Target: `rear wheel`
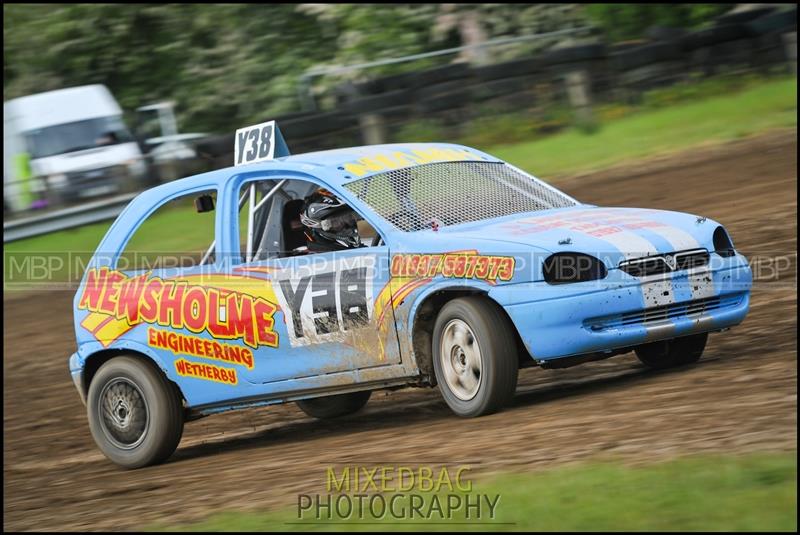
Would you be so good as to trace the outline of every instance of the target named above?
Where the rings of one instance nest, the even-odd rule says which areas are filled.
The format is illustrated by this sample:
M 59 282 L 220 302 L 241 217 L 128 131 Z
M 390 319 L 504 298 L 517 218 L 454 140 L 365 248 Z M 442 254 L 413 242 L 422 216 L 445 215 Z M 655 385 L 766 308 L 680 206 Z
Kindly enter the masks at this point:
M 482 297 L 463 297 L 448 302 L 439 313 L 433 333 L 433 362 L 437 383 L 446 402 L 457 415 L 464 417 L 473 417 L 491 413 L 510 403 L 515 393 L 518 373 L 518 362 L 514 334 L 506 318 L 494 303 Z
M 708 338 L 708 332 L 669 340 L 655 342 L 638 346 L 635 350 L 637 356 L 642 363 L 649 367 L 656 369 L 663 369 L 697 362 L 702 355 Z
M 133 356 L 120 356 L 110 360 L 100 367 L 90 385 L 87 400 L 87 407 L 90 430 L 97 445 L 110 460 L 123 467 L 131 469 L 159 463 L 165 460 L 175 451 L 181 438 L 184 424 L 182 403 L 179 395 L 163 374 L 154 364 Z
M 301 410 L 310 416 L 321 419 L 328 419 L 348 415 L 356 412 L 365 406 L 371 395 L 371 391 L 360 391 L 357 392 L 320 397 L 297 401 L 296 403 Z

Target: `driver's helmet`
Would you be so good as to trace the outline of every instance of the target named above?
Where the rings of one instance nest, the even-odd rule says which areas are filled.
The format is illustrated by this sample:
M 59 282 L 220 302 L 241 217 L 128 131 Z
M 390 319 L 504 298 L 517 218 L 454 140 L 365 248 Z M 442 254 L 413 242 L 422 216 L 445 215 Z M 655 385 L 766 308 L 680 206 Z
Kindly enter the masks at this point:
M 320 251 L 326 251 L 346 249 L 360 247 L 361 243 L 357 228 L 358 215 L 347 205 L 330 192 L 324 189 L 319 189 L 306 199 L 300 214 L 301 223 L 307 228 L 306 234 L 309 250 Z

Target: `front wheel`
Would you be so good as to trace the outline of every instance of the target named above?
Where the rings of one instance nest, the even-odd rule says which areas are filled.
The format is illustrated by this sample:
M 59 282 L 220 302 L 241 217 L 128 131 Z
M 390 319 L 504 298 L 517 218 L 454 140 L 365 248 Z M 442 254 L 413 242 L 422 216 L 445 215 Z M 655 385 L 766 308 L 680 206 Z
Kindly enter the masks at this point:
M 87 400 L 88 417 L 91 434 L 101 451 L 113 462 L 125 468 L 131 469 L 159 463 L 165 460 L 175 451 L 181 438 L 184 423 L 182 402 L 178 394 L 160 370 L 152 363 L 133 356 L 120 356 L 112 359 L 102 365 L 90 384 Z
M 442 309 L 437 317 L 433 335 L 433 362 L 436 379 L 443 397 L 450 408 L 458 415 L 464 417 L 474 417 L 495 412 L 511 402 L 515 392 L 518 373 L 518 362 L 514 334 L 508 321 L 496 304 L 482 297 L 463 297 L 448 302 Z
M 654 342 L 636 347 L 635 352 L 640 361 L 647 366 L 656 369 L 664 369 L 697 362 L 702 355 L 708 338 L 708 332 L 669 340 Z

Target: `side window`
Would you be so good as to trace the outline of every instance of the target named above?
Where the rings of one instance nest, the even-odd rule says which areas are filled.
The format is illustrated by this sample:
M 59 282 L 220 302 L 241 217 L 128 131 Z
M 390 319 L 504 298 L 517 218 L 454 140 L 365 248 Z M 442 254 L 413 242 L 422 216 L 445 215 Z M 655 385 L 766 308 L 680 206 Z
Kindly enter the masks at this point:
M 335 194 L 311 182 L 300 180 L 283 180 L 277 179 L 244 183 L 239 193 L 239 239 L 242 262 L 246 262 L 359 248 L 377 245 L 380 240 L 380 234 L 351 207 Z
M 162 205 L 139 225 L 125 247 L 117 263 L 117 268 L 121 270 L 144 270 L 194 266 L 200 263 L 215 238 L 216 191 L 211 190 L 178 197 Z

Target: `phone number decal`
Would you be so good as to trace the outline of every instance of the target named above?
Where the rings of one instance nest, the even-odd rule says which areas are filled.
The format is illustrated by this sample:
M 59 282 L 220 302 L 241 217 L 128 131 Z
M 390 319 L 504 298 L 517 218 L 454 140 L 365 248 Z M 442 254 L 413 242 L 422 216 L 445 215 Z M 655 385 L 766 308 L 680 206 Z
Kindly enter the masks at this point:
M 508 281 L 514 276 L 515 258 L 511 256 L 480 255 L 474 252 L 454 252 L 441 254 L 399 254 L 393 256 L 391 264 L 391 276 L 396 277 L 416 277 L 429 278 L 439 275 L 449 278 L 478 279 L 490 281 Z

